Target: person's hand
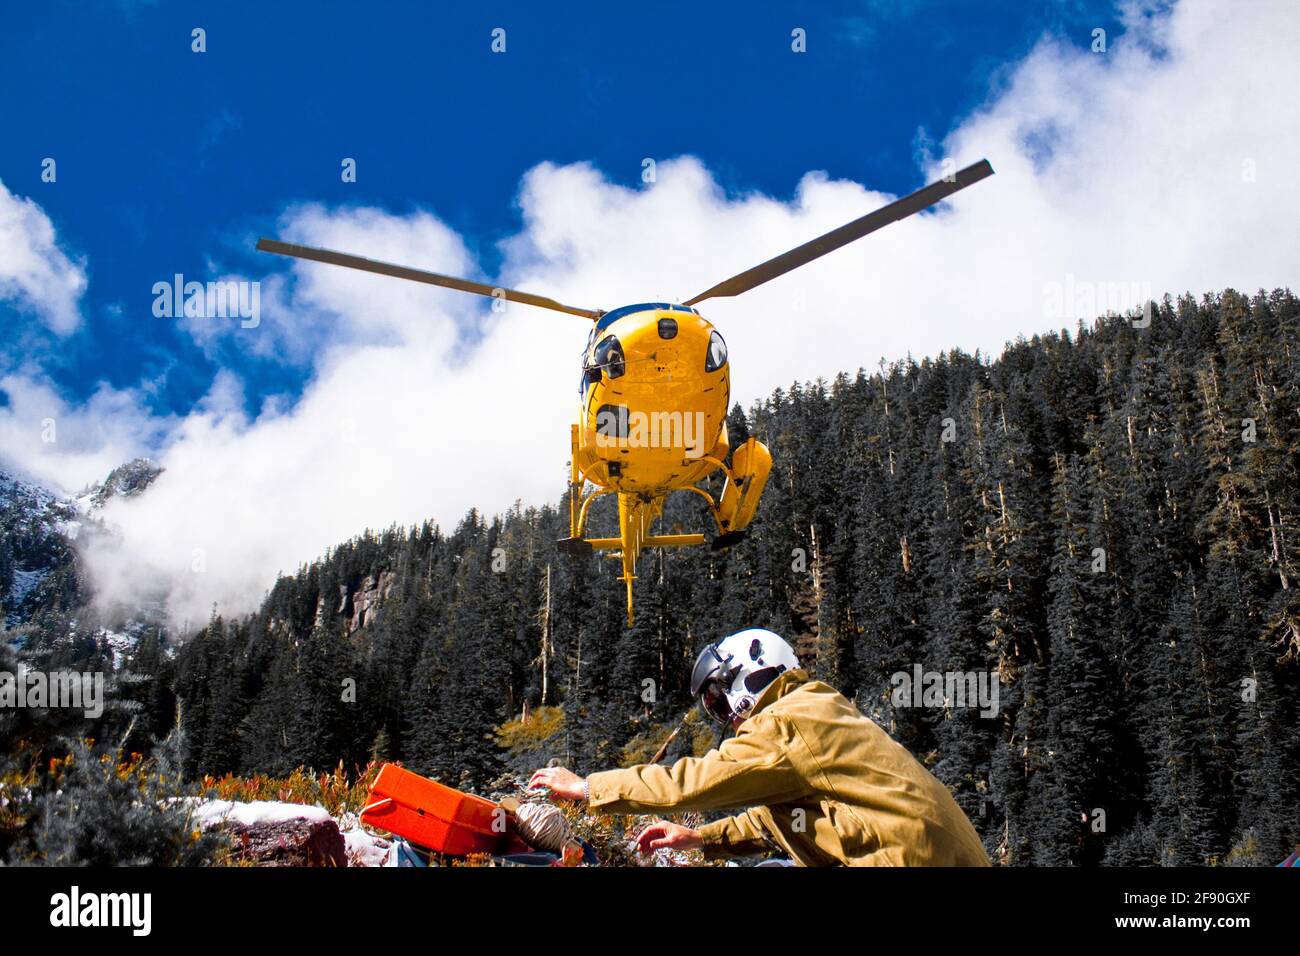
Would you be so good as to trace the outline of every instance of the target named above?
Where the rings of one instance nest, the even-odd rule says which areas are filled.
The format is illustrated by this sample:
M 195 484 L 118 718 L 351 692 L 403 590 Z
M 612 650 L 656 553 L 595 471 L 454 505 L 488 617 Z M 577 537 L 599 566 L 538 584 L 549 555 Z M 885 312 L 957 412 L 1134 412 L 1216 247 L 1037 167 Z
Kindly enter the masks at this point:
M 544 787 L 550 790 L 552 798 L 580 801 L 584 799 L 584 779 L 567 769 L 560 767 L 549 767 L 535 771 L 528 782 L 528 789 Z
M 688 850 L 697 849 L 702 846 L 702 839 L 698 830 L 666 821 L 656 821 L 645 828 L 637 837 L 637 848 L 643 854 L 648 854 L 657 849 L 664 848 L 676 850 Z

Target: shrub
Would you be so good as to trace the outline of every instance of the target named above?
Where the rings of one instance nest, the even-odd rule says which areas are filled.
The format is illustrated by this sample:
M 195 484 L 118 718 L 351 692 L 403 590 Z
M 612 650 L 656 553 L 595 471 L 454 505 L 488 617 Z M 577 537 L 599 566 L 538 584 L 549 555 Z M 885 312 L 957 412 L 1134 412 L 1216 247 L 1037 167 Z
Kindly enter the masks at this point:
M 167 755 L 147 761 L 138 754 L 124 755 L 116 749 L 96 748 L 91 740 L 76 740 L 65 757 L 53 759 L 39 782 L 40 790 L 29 789 L 12 813 L 22 816 L 18 837 L 9 851 L 10 863 L 68 866 L 168 866 L 199 865 L 211 862 L 223 844 L 219 836 L 201 832 L 191 819 L 191 791 L 182 784 Z
M 501 748 L 512 751 L 530 750 L 540 746 L 564 730 L 564 713 L 561 707 L 542 706 L 536 709 L 526 717 L 508 721 L 500 725 L 496 730 L 496 742 Z

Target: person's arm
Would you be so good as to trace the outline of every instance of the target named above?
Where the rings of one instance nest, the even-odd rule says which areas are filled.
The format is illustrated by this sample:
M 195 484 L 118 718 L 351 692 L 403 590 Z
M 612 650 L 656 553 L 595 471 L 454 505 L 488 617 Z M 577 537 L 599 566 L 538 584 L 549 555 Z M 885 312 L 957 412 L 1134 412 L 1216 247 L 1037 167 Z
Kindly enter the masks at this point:
M 763 821 L 763 815 L 758 807 L 708 824 L 697 829 L 701 849 L 706 859 L 718 859 L 742 856 L 751 856 L 771 852 L 774 847 Z
M 720 820 L 696 829 L 662 820 L 651 823 L 637 834 L 637 846 L 641 853 L 648 854 L 662 848 L 673 850 L 701 850 L 707 859 L 722 859 L 737 856 L 761 855 L 775 848 L 765 821 L 770 821 L 770 811 L 758 806 L 735 816 Z
M 669 767 L 650 765 L 594 773 L 586 778 L 590 807 L 614 813 L 631 813 L 721 809 L 784 802 L 806 795 L 810 790 L 789 759 L 787 749 L 791 735 L 777 718 L 759 715 L 747 722 L 746 730 L 700 758 L 683 757 Z

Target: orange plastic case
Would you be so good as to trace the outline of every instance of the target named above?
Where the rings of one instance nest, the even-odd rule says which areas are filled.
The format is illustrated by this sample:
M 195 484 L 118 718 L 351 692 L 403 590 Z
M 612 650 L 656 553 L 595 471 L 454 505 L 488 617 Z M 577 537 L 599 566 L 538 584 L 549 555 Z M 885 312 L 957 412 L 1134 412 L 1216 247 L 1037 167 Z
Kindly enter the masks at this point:
M 494 852 L 505 842 L 506 834 L 500 831 L 502 823 L 493 828 L 498 809 L 496 804 L 480 797 L 458 791 L 391 764 L 385 764 L 381 768 L 361 816 L 362 822 L 398 835 L 416 844 L 438 852 L 459 856 Z

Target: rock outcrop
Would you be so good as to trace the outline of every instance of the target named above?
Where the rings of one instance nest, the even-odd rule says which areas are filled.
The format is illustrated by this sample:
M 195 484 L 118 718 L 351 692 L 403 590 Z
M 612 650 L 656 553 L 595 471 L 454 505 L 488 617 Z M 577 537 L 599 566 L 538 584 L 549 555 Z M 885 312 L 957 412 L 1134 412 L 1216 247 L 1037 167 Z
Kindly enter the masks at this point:
M 390 571 L 383 571 L 377 578 L 373 575 L 368 575 L 361 584 L 360 588 L 351 595 L 352 616 L 349 622 L 349 634 L 377 620 L 380 603 L 388 597 L 395 580 L 395 574 Z
M 334 820 L 316 821 L 297 819 L 273 823 L 263 823 L 247 826 L 232 824 L 225 827 L 233 840 L 237 859 L 267 866 L 346 866 L 348 861 L 344 839 Z
M 266 866 L 348 866 L 347 845 L 337 823 L 322 807 L 270 802 L 245 803 L 225 801 L 208 801 L 196 809 L 195 818 L 202 829 L 217 829 L 231 837 L 234 861 Z

